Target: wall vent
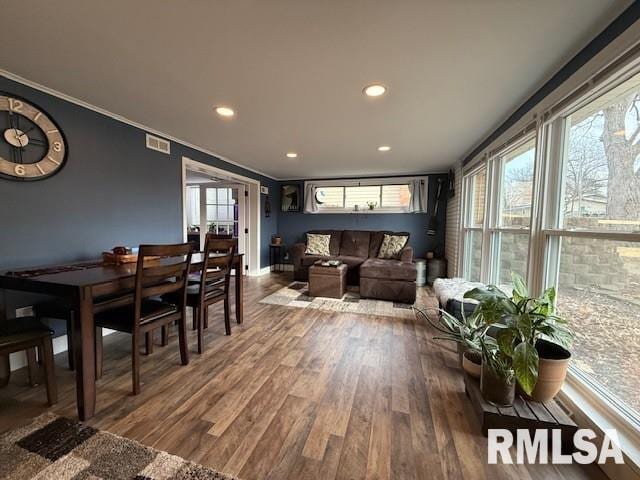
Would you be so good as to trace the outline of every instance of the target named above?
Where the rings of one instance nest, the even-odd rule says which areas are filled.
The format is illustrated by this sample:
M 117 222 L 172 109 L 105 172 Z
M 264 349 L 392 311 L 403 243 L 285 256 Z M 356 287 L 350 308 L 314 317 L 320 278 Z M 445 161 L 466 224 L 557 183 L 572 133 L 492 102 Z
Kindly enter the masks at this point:
M 170 142 L 164 139 L 154 136 L 150 134 L 146 134 L 146 147 L 150 149 L 158 151 L 166 154 L 170 154 Z

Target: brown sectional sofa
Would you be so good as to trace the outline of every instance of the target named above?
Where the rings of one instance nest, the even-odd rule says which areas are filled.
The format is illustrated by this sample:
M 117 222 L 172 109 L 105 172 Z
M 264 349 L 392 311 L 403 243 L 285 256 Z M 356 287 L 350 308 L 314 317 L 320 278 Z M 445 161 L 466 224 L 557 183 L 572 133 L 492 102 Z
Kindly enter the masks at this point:
M 338 259 L 347 265 L 347 284 L 352 285 L 360 285 L 360 297 L 395 301 L 406 303 L 414 303 L 416 296 L 416 268 L 413 262 L 413 248 L 408 246 L 404 248 L 397 259 L 378 259 L 378 253 L 385 234 L 410 235 L 405 232 L 375 231 L 347 230 L 312 230 L 306 233 L 331 235 L 329 249 L 330 257 L 305 254 L 306 243 L 297 243 L 290 249 L 294 270 L 294 279 L 300 281 L 308 281 L 308 269 L 316 261 L 320 259 Z

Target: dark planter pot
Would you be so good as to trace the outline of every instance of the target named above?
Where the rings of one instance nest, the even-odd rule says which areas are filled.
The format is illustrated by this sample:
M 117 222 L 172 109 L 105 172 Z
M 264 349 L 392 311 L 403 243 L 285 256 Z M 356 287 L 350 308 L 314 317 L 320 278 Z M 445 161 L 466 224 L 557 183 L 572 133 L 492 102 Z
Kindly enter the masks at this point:
M 539 339 L 536 343 L 536 347 L 539 357 L 538 379 L 534 389 L 531 394 L 532 399 L 539 402 L 547 402 L 554 398 L 561 389 L 566 377 L 569 362 L 571 357 L 571 353 L 563 347 L 547 340 Z
M 515 391 L 516 383 L 514 378 L 509 383 L 502 377 L 494 372 L 488 365 L 487 362 L 483 362 L 481 372 L 480 383 L 480 387 L 483 398 L 488 402 L 497 406 L 511 406 L 515 398 Z

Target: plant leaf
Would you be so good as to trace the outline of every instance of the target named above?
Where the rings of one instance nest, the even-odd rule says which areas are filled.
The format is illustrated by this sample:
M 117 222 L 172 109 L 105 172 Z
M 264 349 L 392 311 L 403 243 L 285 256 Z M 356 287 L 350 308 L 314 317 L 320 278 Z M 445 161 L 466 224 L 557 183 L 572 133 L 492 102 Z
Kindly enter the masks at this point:
M 532 321 L 531 316 L 527 313 L 522 313 L 517 317 L 516 322 L 516 326 L 520 334 L 522 339 L 526 341 L 530 339 L 532 335 Z
M 532 345 L 526 342 L 522 342 L 515 347 L 513 355 L 513 366 L 516 378 L 521 387 L 527 394 L 531 394 L 537 382 L 538 374 L 538 368 L 539 360 L 537 351 Z
M 503 328 L 498 332 L 496 336 L 496 340 L 500 350 L 507 356 L 512 357 L 513 355 L 513 347 L 514 339 L 516 335 L 515 331 L 511 328 Z
M 514 299 L 518 297 L 521 299 L 529 297 L 528 289 L 522 277 L 518 274 L 514 272 L 511 272 L 511 277 L 513 285 L 513 293 Z M 516 299 L 516 304 L 518 301 Z

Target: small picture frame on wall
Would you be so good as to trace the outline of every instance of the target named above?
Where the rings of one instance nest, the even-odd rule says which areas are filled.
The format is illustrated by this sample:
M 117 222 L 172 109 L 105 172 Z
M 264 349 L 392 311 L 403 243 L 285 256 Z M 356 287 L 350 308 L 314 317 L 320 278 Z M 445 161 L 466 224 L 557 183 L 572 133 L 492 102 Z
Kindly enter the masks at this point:
M 300 184 L 287 184 L 281 186 L 281 212 L 299 212 L 301 207 Z

